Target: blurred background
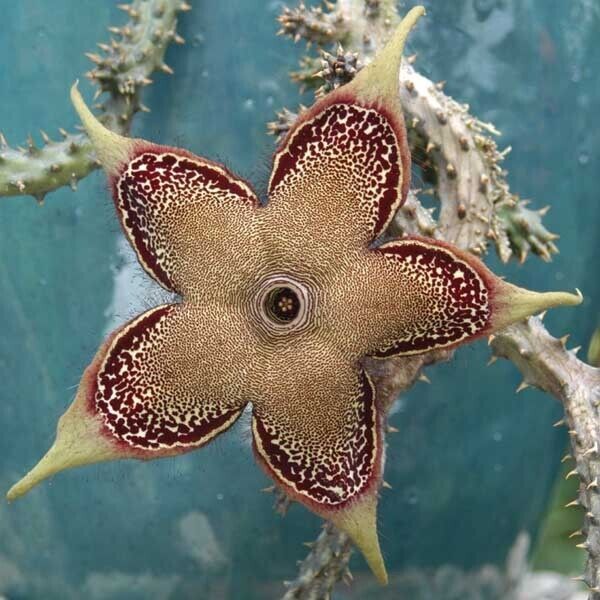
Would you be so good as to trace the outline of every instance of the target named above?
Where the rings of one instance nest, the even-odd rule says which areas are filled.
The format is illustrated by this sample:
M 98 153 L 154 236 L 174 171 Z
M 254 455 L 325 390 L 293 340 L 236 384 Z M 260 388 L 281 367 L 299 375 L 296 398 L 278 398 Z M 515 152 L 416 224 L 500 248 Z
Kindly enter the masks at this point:
M 389 589 L 378 589 L 360 558 L 353 559 L 354 586 L 336 588 L 334 598 L 496 599 L 509 597 L 509 589 L 529 561 L 535 569 L 579 574 L 584 560 L 567 536 L 580 525 L 577 510 L 561 508 L 574 496 L 574 483 L 561 484 L 567 435 L 551 425 L 563 416 L 558 402 L 533 389 L 514 394 L 520 378 L 514 366 L 501 360 L 486 369 L 489 351 L 484 341 L 459 350 L 452 362 L 429 369 L 430 385 L 420 383 L 398 402 L 391 422 L 401 433 L 390 437 L 386 477 L 394 488 L 383 493 L 380 517 L 382 544 L 392 581 Z M 307 549 L 301 543 L 317 537 L 320 521 L 296 504 L 283 519 L 272 511 L 273 496 L 258 491 L 270 483 L 254 463 L 245 419 L 230 432 L 199 452 L 146 464 L 131 461 L 100 465 L 58 475 L 12 506 L 0 501 L 0 595 L 11 600 L 189 599 L 266 600 L 284 595 L 283 580 L 292 579 Z M 506 161 L 511 187 L 538 207 L 553 206 L 544 223 L 560 234 L 559 253 L 549 265 L 532 256 L 524 265 L 502 265 L 491 253 L 487 263 L 514 282 L 537 290 L 581 288 L 587 298 L 581 308 L 551 312 L 544 322 L 555 336 L 571 333 L 570 345 L 587 347 L 600 318 L 600 205 L 596 178 L 600 167 L 600 129 L 596 126 L 600 97 L 599 63 L 600 7 L 596 0 L 428 0 L 428 15 L 411 39 L 407 53 L 418 52 L 417 68 L 435 81 L 446 80 L 446 91 L 503 132 L 499 145 L 514 148 Z M 56 422 L 72 400 L 80 375 L 108 330 L 160 300 L 160 293 L 140 271 L 119 230 L 102 173 L 96 173 L 81 182 L 76 194 L 67 189 L 51 194 L 41 208 L 30 198 L 0 198 L 0 489 L 3 493 L 31 467 L 53 442 Z M 153 111 L 135 119 L 134 134 L 181 147 L 220 161 L 260 186 L 267 176 L 273 143 L 264 126 L 283 105 L 293 109 L 302 99 L 288 77 L 304 48 L 275 36 L 281 0 L 193 0 L 193 10 L 180 18 L 179 32 L 189 43 L 169 49 L 166 62 L 175 69 L 175 76 L 156 75 L 143 100 Z M 0 129 L 14 146 L 42 127 L 52 135 L 62 126 L 70 130 L 78 123 L 67 97 L 69 86 L 91 66 L 83 54 L 108 37 L 106 27 L 126 20 L 113 1 L 67 0 L 61 2 L 0 0 L 4 23 L 0 37 Z

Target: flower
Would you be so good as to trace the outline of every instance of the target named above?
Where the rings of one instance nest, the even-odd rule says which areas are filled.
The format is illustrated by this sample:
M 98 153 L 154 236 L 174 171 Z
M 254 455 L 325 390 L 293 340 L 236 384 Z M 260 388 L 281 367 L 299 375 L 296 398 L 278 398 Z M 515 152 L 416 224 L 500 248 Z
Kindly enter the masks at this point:
M 259 463 L 287 494 L 351 535 L 380 582 L 388 581 L 376 531 L 376 507 L 384 460 L 384 412 L 362 361 L 365 356 L 384 357 L 454 346 L 488 334 L 537 311 L 560 304 L 577 304 L 581 297 L 564 293 L 538 294 L 515 287 L 492 274 L 478 259 L 445 243 L 420 237 L 378 242 L 408 193 L 410 157 L 398 94 L 398 76 L 404 40 L 424 9 L 411 10 L 380 54 L 349 83 L 328 94 L 302 115 L 275 152 L 267 202 L 263 204 L 248 183 L 218 164 L 183 150 L 116 135 L 97 122 L 74 85 L 71 97 L 109 179 L 117 213 L 125 233 L 147 273 L 167 289 L 179 294 L 182 301 L 153 308 L 118 329 L 104 342 L 83 375 L 74 403 L 60 420 L 55 443 L 38 465 L 8 492 L 9 500 L 19 497 L 42 480 L 65 468 L 120 458 L 152 459 L 180 454 L 201 447 L 229 428 L 251 403 L 254 452 Z

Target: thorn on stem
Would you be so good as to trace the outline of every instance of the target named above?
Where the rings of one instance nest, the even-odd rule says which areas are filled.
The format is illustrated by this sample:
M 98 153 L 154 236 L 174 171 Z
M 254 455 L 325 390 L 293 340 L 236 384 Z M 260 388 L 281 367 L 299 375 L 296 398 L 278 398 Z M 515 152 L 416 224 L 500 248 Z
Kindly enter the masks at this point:
M 596 441 L 592 444 L 594 445 L 583 453 L 583 456 L 588 456 L 592 454 L 597 454 L 598 452 L 598 445 Z
M 566 346 L 566 344 L 570 336 L 570 334 L 566 334 L 560 338 L 559 337 L 559 341 L 562 347 L 565 348 Z
M 569 539 L 571 539 L 575 537 L 579 537 L 584 535 L 582 530 L 578 530 L 576 531 L 575 531 L 569 535 Z

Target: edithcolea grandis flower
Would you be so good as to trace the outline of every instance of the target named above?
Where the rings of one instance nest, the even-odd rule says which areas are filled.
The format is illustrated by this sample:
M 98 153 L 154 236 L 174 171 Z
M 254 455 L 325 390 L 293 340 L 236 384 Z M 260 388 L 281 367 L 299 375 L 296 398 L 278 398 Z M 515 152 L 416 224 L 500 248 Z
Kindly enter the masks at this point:
M 580 303 L 580 296 L 564 293 L 534 293 L 511 285 L 492 274 L 480 260 L 445 243 L 423 237 L 377 242 L 406 198 L 410 176 L 410 156 L 398 93 L 399 72 L 405 37 L 424 11 L 419 7 L 410 11 L 379 55 L 350 82 L 327 95 L 301 115 L 275 153 L 266 202 L 261 202 L 250 185 L 221 165 L 183 150 L 114 134 L 94 118 L 74 85 L 71 97 L 108 177 L 116 210 L 124 232 L 149 276 L 181 298 L 180 302 L 154 307 L 110 334 L 84 373 L 74 402 L 60 420 L 55 443 L 37 466 L 8 492 L 9 499 L 16 499 L 44 479 L 66 468 L 121 458 L 150 459 L 178 455 L 201 447 L 228 429 L 251 404 L 254 455 L 267 473 L 291 497 L 349 534 L 381 583 L 388 580 L 377 537 L 376 508 L 384 461 L 384 412 L 362 359 L 415 354 L 466 343 L 551 306 Z

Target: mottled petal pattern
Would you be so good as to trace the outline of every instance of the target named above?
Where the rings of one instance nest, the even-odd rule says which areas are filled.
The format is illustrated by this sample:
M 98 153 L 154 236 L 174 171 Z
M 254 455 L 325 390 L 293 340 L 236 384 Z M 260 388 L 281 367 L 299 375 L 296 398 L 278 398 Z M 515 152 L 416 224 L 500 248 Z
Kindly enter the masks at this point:
M 216 307 L 210 305 L 173 304 L 159 306 L 144 313 L 113 332 L 101 346 L 82 377 L 74 403 L 60 420 L 55 443 L 37 466 L 9 491 L 10 500 L 20 496 L 42 480 L 66 468 L 121 458 L 153 459 L 181 454 L 205 445 L 231 426 L 241 414 L 248 400 L 249 377 L 253 336 L 240 316 L 225 309 L 220 310 L 221 319 L 215 318 Z M 233 371 L 229 362 L 222 360 L 222 352 L 239 368 Z
M 276 152 L 269 187 L 270 209 L 285 210 L 290 217 L 299 210 L 311 225 L 319 218 L 322 233 L 344 238 L 348 242 L 366 244 L 378 236 L 386 227 L 405 198 L 409 182 L 410 169 L 406 159 L 406 134 L 401 120 L 376 105 L 363 105 L 352 95 L 338 92 L 321 101 L 301 118 Z
M 447 347 L 481 335 L 486 331 L 491 313 L 491 279 L 482 263 L 467 254 L 426 239 L 407 239 L 388 243 L 374 250 L 371 273 L 378 276 L 382 284 L 378 288 L 378 293 L 390 300 L 391 311 L 381 315 L 380 334 L 385 341 L 373 355 L 377 357 L 384 357 L 396 354 L 415 354 L 436 348 Z M 402 302 L 393 303 L 393 297 L 402 298 Z
M 115 439 L 132 448 L 153 451 L 194 448 L 205 444 L 234 423 L 244 408 L 243 400 L 207 389 L 197 377 L 191 364 L 186 365 L 181 355 L 179 363 L 174 360 L 177 349 L 186 337 L 186 309 L 176 305 L 167 305 L 155 308 L 124 326 L 113 338 L 98 368 L 94 383 L 88 390 L 89 400 L 93 410 L 101 416 L 106 427 Z M 176 349 L 171 355 L 168 348 Z M 199 364 L 197 371 L 203 370 Z
M 287 423 L 284 415 L 262 410 L 261 404 L 257 403 L 253 415 L 254 448 L 257 456 L 267 470 L 286 490 L 291 496 L 321 512 L 342 507 L 375 486 L 378 481 L 381 462 L 382 444 L 380 427 L 381 420 L 375 399 L 375 390 L 369 377 L 363 370 L 357 376 L 349 379 L 355 381 L 355 386 L 347 397 L 327 398 L 330 390 L 326 387 L 319 396 L 305 399 L 314 412 L 323 412 L 323 419 L 327 413 L 336 426 L 331 436 L 315 440 L 314 430 L 308 431 L 299 424 Z M 330 391 L 339 396 L 348 384 Z M 341 411 L 340 423 L 335 422 Z
M 282 345 L 270 358 L 268 366 L 261 371 L 262 385 L 254 389 L 252 426 L 254 453 L 259 463 L 287 494 L 321 516 L 332 521 L 351 536 L 379 580 L 384 583 L 387 577 L 378 542 L 376 524 L 377 497 L 384 461 L 383 414 L 377 401 L 374 387 L 367 373 L 339 354 L 337 347 L 324 346 L 319 350 L 320 338 L 311 341 L 308 337 L 289 347 Z M 302 361 L 294 360 L 294 353 L 301 350 Z
M 74 86 L 70 95 L 95 148 L 97 156 L 107 173 L 119 220 L 145 271 L 164 287 L 198 301 L 214 299 L 216 294 L 231 301 L 231 294 L 237 292 L 242 272 L 249 267 L 257 268 L 262 245 L 255 229 L 256 215 L 260 202 L 248 184 L 221 165 L 178 148 L 162 146 L 140 139 L 126 138 L 106 129 L 92 114 Z M 217 254 L 231 266 L 226 275 L 213 259 Z
M 136 147 L 136 153 L 113 182 L 113 194 L 122 225 L 136 252 L 142 266 L 166 288 L 184 292 L 186 279 L 190 276 L 189 270 L 209 262 L 201 255 L 209 250 L 214 251 L 216 232 L 221 236 L 225 232 L 234 237 L 251 218 L 252 210 L 260 206 L 257 197 L 247 184 L 227 171 L 224 167 L 178 149 L 139 143 Z M 189 236 L 193 230 L 195 237 Z

